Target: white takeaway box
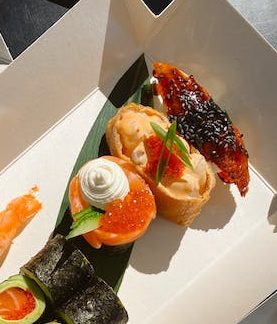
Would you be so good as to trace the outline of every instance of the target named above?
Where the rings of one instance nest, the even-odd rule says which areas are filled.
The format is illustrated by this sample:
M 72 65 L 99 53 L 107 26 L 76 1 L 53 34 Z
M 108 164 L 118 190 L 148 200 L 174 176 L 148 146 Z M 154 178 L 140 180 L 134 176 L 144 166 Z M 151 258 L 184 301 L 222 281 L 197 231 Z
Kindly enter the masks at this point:
M 135 244 L 119 295 L 129 314 L 130 323 L 219 324 L 236 323 L 246 315 L 260 302 L 277 288 L 277 266 L 276 257 L 277 239 L 276 226 L 277 148 L 276 115 L 277 54 L 253 28 L 225 0 L 176 0 L 158 16 L 153 15 L 141 0 L 81 0 L 0 74 L 0 191 L 1 195 L 0 208 L 4 208 L 11 199 L 25 192 L 35 184 L 40 188 L 39 196 L 44 208 L 14 241 L 8 255 L 0 269 L 0 281 L 17 272 L 19 268 L 43 247 L 54 227 L 58 212 L 71 171 L 87 134 L 116 82 L 140 55 L 144 53 L 150 73 L 154 61 L 169 62 L 194 75 L 220 105 L 226 109 L 234 122 L 243 131 L 250 158 L 250 169 L 251 179 L 249 191 L 245 198 L 241 198 L 236 187 L 226 187 L 218 180 L 211 199 L 193 225 L 185 229 L 161 219 L 156 220 L 151 226 L 146 235 Z M 0 50 L 2 59 L 11 60 L 1 39 Z

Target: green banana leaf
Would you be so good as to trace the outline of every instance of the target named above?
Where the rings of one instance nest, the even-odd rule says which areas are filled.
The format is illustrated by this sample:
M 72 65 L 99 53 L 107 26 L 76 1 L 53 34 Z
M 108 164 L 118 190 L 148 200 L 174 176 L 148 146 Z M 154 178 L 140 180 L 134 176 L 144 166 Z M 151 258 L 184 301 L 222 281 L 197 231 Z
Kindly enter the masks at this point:
M 149 76 L 144 57 L 142 54 L 137 60 L 121 78 L 114 88 L 92 127 L 86 139 L 78 157 L 69 180 L 68 185 L 80 168 L 85 162 L 103 155 L 109 154 L 109 150 L 105 138 L 105 133 L 106 125 L 110 118 L 116 114 L 118 108 L 127 103 L 132 102 L 141 103 L 141 90 L 144 85 L 149 83 Z M 71 240 L 74 244 L 78 246 L 81 250 L 92 263 L 98 276 L 105 280 L 117 292 L 129 260 L 133 245 L 125 246 L 124 251 L 113 250 L 106 248 L 102 248 L 99 250 L 94 249 L 81 237 L 77 237 Z M 68 234 L 72 219 L 70 214 L 68 196 L 68 186 L 67 186 L 57 219 L 56 228 L 54 234 L 59 233 L 64 235 Z

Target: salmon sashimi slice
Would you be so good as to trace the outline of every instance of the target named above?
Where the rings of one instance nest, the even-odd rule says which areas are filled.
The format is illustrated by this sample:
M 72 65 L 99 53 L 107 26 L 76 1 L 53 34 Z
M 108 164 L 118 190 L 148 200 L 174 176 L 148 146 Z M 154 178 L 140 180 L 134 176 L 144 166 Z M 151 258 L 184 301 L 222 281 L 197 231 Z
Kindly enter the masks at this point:
M 0 317 L 6 320 L 19 320 L 23 318 L 28 314 L 34 310 L 36 303 L 34 297 L 30 291 L 21 289 L 21 288 L 14 287 L 6 290 L 0 294 Z
M 114 246 L 130 243 L 136 240 L 144 234 L 152 220 L 156 215 L 156 207 L 154 197 L 146 182 L 136 173 L 134 166 L 130 163 L 115 157 L 105 156 L 104 158 L 108 159 L 116 163 L 122 168 L 128 179 L 130 191 L 123 200 L 117 200 L 109 204 L 106 209 L 105 213 L 101 219 L 100 227 L 83 235 L 87 242 L 95 248 L 100 248 L 102 244 Z M 74 219 L 74 214 L 75 214 L 88 207 L 89 207 L 89 203 L 82 197 L 78 175 L 71 180 L 69 191 L 70 208 Z
M 35 196 L 35 194 L 38 190 L 38 188 L 34 187 L 26 194 L 16 198 L 11 201 L 4 210 L 0 212 L 0 264 L 2 263 L 5 257 L 14 238 L 20 233 L 31 218 L 42 208 L 42 204 L 39 202 Z
M 232 122 L 227 113 L 220 108 L 213 100 L 205 88 L 198 84 L 192 75 L 188 75 L 174 66 L 162 63 L 154 63 L 153 75 L 156 79 L 155 90 L 156 94 L 161 95 L 167 110 L 167 114 L 170 121 L 176 121 L 179 134 L 185 138 L 188 142 L 199 150 L 201 154 L 205 156 L 206 160 L 215 163 L 220 170 L 218 173 L 219 177 L 226 183 L 232 183 L 236 184 L 242 197 L 248 192 L 248 185 L 250 180 L 248 166 L 248 154 L 242 138 L 243 136 L 238 129 Z

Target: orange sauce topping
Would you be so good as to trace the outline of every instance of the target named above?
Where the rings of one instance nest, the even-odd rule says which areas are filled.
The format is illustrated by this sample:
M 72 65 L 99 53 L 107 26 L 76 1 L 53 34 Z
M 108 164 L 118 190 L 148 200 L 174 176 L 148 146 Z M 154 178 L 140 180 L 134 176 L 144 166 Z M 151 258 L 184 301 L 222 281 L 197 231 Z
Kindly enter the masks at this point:
M 148 157 L 148 161 L 145 168 L 145 172 L 153 177 L 156 177 L 157 168 L 160 157 L 162 151 L 163 143 L 156 135 L 152 135 L 145 140 L 145 145 Z M 177 148 L 173 146 L 174 154 L 170 155 L 169 161 L 164 174 L 166 176 L 177 179 L 183 175 L 185 169 L 184 165 L 175 154 L 179 154 Z M 163 159 L 167 159 L 169 154 L 169 150 L 165 147 L 163 155 Z
M 27 315 L 32 312 L 35 308 L 36 302 L 32 294 L 29 290 L 24 290 L 20 288 L 13 287 L 6 290 L 0 294 L 0 315 L 3 319 L 8 320 L 18 320 L 22 319 Z

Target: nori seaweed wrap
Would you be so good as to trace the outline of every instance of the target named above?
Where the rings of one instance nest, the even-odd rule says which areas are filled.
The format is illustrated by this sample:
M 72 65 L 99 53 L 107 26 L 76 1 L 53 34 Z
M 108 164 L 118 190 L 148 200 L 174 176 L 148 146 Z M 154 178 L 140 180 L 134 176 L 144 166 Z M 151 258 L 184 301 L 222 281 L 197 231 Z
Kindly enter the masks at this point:
M 88 324 L 92 323 L 95 324 L 123 324 L 128 322 L 128 315 L 124 307 L 119 299 L 112 289 L 101 279 L 97 277 L 94 277 L 89 284 L 89 286 L 75 295 L 60 307 L 57 311 L 60 317 L 68 324 Z
M 107 285 L 104 281 L 96 276 L 93 267 L 81 251 L 72 245 L 62 235 L 57 234 L 54 238 L 50 239 L 42 250 L 21 268 L 21 273 L 32 279 L 38 284 L 45 294 L 49 301 L 49 308 L 57 316 L 62 318 L 66 323 L 75 324 L 88 324 L 92 323 L 97 324 L 122 324 L 127 323 L 128 319 L 127 312 L 112 288 Z
M 39 280 L 42 280 L 47 283 L 50 279 L 52 274 L 56 268 L 63 255 L 66 243 L 66 239 L 61 235 L 56 235 L 53 239 L 49 239 L 44 248 L 39 252 L 25 265 L 21 268 L 21 272 L 29 272 L 34 274 Z
M 49 240 L 44 248 L 26 264 L 21 268 L 21 272 L 37 282 L 51 303 L 56 306 L 61 304 L 67 300 L 77 291 L 83 288 L 93 277 L 95 275 L 93 267 L 80 250 L 74 247 L 61 235 L 56 235 L 53 239 Z

